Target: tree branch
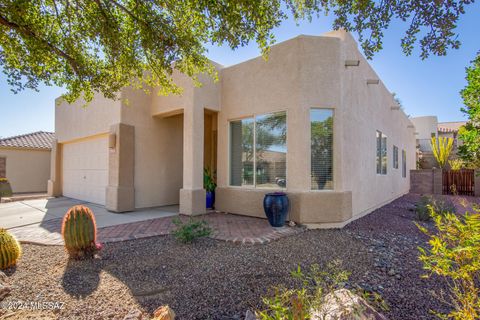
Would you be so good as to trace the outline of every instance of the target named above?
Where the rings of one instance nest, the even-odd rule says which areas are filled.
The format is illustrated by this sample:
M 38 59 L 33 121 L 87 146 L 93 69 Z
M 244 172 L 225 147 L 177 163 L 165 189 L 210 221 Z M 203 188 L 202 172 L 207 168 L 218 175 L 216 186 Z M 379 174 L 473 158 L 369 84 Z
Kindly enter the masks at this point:
M 76 60 L 65 52 L 57 47 L 46 40 L 40 37 L 34 32 L 26 27 L 10 21 L 5 18 L 4 16 L 0 15 L 0 24 L 5 26 L 16 31 L 24 36 L 36 39 L 44 45 L 52 50 L 56 54 L 61 57 L 65 59 L 72 68 L 76 74 L 80 77 L 80 73 L 79 66 Z

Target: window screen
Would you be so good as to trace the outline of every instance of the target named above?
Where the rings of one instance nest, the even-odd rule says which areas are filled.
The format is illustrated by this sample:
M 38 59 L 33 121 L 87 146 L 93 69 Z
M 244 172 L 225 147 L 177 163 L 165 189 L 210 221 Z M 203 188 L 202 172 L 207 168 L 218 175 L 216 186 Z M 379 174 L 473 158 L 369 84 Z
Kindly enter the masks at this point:
M 377 174 L 381 174 L 381 147 L 382 143 L 381 136 L 382 135 L 380 131 L 377 131 L 376 134 L 376 172 Z
M 387 136 L 380 131 L 376 131 L 376 170 L 377 174 L 381 174 L 383 175 L 387 174 Z
M 406 178 L 406 151 L 404 150 L 402 150 L 402 177 Z
M 254 137 L 254 123 L 253 118 L 244 119 L 230 122 L 230 184 L 233 186 L 254 185 L 254 180 L 253 174 L 254 170 L 254 151 L 253 147 Z
M 386 135 L 382 134 L 382 174 L 385 175 L 387 174 L 387 139 Z
M 399 163 L 398 165 L 399 161 L 398 148 L 397 146 L 393 146 L 393 168 L 398 169 Z
M 333 109 L 311 109 L 310 113 L 311 135 L 311 190 L 324 190 L 333 189 Z

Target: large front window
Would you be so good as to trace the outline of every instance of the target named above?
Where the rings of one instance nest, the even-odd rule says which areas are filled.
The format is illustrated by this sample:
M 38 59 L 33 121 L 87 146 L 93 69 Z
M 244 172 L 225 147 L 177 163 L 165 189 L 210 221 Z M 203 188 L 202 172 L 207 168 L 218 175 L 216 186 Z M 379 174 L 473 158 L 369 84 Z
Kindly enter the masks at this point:
M 333 109 L 312 109 L 310 112 L 311 138 L 311 190 L 324 190 L 333 189 Z
M 230 185 L 235 186 L 253 186 L 267 188 L 282 188 L 286 187 L 286 112 L 277 112 L 230 122 Z

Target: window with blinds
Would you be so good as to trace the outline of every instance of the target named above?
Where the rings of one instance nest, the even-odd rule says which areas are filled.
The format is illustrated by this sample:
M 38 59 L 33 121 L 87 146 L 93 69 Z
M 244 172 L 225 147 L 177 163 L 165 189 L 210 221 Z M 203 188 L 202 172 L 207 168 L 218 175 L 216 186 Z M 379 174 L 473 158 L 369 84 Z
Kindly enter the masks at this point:
M 387 175 L 387 136 L 380 131 L 376 131 L 376 170 L 377 174 Z
M 287 150 L 286 141 L 286 112 L 278 112 L 269 114 L 261 115 L 251 118 L 233 121 L 230 122 L 230 185 L 235 186 L 253 186 L 265 188 L 286 188 L 286 154 Z
M 399 161 L 398 148 L 397 146 L 393 146 L 393 168 L 398 169 L 399 165 Z
M 329 190 L 333 189 L 333 109 L 311 109 L 310 112 L 311 136 L 311 190 Z
M 404 150 L 402 150 L 402 177 L 405 178 L 406 178 L 406 171 L 407 173 L 406 164 L 406 151 Z

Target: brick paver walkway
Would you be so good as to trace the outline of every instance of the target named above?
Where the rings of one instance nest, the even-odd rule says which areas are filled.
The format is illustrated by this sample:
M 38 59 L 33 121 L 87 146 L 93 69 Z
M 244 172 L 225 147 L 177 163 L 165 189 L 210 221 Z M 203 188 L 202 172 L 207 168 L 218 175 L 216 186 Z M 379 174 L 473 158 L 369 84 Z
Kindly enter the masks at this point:
M 211 213 L 193 218 L 198 219 L 206 220 L 213 231 L 211 238 L 226 241 L 243 244 L 259 244 L 266 243 L 279 238 L 299 233 L 304 229 L 300 227 L 292 227 L 274 228 L 269 225 L 267 220 L 263 219 L 222 213 Z M 174 230 L 175 226 L 172 222 L 173 217 L 165 217 L 161 218 L 101 228 L 98 231 L 98 240 L 103 243 L 114 242 L 136 239 L 169 234 Z M 56 219 L 43 222 L 41 226 L 39 224 L 9 229 L 21 242 L 48 245 L 63 245 L 63 241 L 60 233 L 61 227 L 61 219 Z M 189 217 L 181 216 L 180 218 L 185 221 Z

